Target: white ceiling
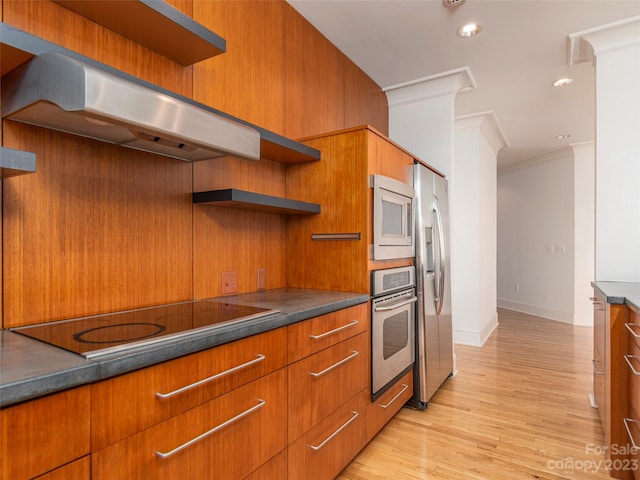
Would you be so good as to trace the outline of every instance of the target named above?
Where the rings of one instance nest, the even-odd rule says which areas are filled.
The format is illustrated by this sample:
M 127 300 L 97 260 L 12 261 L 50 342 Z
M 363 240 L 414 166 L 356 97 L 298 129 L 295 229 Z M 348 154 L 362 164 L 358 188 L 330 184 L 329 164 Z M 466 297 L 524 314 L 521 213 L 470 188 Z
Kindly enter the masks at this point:
M 523 161 L 575 144 L 594 141 L 594 69 L 591 63 L 568 66 L 568 35 L 634 16 L 640 15 L 640 0 L 469 0 L 454 8 L 445 6 L 442 0 L 286 0 L 382 88 L 467 67 L 477 85 L 475 89 L 461 92 L 456 96 L 455 115 L 461 116 L 490 111 L 494 112 L 509 144 L 498 153 L 499 168 Z M 457 28 L 470 20 L 482 24 L 483 30 L 475 37 L 464 39 L 456 35 Z M 550 85 L 554 80 L 566 76 L 572 77 L 575 81 L 567 87 L 559 88 Z M 567 140 L 555 139 L 558 134 L 571 134 Z

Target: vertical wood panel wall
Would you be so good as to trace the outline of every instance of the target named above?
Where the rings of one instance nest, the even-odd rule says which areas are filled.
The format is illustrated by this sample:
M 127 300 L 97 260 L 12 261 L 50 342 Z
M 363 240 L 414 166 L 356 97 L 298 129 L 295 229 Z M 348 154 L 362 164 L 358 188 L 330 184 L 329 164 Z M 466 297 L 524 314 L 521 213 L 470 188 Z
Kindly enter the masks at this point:
M 191 192 L 219 188 L 240 188 L 278 196 L 286 195 L 286 165 L 264 160 L 253 162 L 229 158 L 192 164 L 10 121 L 3 121 L 2 145 L 37 153 L 37 173 L 3 180 L 1 192 L 3 260 L 1 286 L 3 294 L 2 323 L 3 328 L 158 304 L 221 295 L 221 272 L 237 270 L 239 293 L 257 290 L 257 267 L 266 268 L 267 289 L 286 286 L 287 255 L 286 246 L 287 216 L 191 204 Z M 226 39 L 228 52 L 187 68 L 48 0 L 2 0 L 3 22 L 155 84 L 293 139 L 365 123 L 387 132 L 387 103 L 381 89 L 284 1 L 174 0 L 167 2 Z

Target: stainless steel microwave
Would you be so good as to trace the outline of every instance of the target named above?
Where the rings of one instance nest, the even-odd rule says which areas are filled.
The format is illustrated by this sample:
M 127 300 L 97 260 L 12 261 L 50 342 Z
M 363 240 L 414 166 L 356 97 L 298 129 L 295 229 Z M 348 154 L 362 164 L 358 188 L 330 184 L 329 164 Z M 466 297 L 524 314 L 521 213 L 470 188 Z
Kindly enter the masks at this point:
M 413 257 L 415 252 L 414 239 L 413 206 L 414 191 L 412 187 L 396 179 L 380 175 L 372 175 L 370 181 L 373 192 L 373 259 L 378 260 L 396 259 Z

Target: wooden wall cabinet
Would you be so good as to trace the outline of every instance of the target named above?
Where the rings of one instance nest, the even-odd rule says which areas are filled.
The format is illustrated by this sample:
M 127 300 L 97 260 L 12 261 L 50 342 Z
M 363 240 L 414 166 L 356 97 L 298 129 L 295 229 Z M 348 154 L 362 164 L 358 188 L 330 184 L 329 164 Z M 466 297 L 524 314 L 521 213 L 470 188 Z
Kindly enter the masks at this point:
M 411 265 L 412 259 L 376 261 L 371 260 L 372 230 L 372 204 L 373 194 L 369 181 L 370 174 L 383 174 L 411 185 L 412 181 L 411 167 L 415 158 L 371 127 L 364 126 L 307 138 L 301 141 L 322 151 L 322 158 L 319 162 L 289 166 L 287 170 L 287 196 L 322 205 L 322 215 L 313 217 L 293 218 L 289 220 L 287 234 L 287 253 L 297 261 L 287 263 L 287 282 L 289 286 L 369 292 L 370 286 L 369 272 L 373 270 Z M 310 236 L 316 233 L 360 233 L 360 240 L 313 241 Z
M 0 462 L 0 480 L 24 480 L 48 473 L 47 479 L 73 478 L 75 480 L 89 479 L 88 472 L 84 460 L 56 471 L 63 465 L 90 454 L 90 393 L 88 385 L 26 402 L 0 410 L 0 431 L 1 435 Z M 73 471 L 74 476 L 64 476 Z

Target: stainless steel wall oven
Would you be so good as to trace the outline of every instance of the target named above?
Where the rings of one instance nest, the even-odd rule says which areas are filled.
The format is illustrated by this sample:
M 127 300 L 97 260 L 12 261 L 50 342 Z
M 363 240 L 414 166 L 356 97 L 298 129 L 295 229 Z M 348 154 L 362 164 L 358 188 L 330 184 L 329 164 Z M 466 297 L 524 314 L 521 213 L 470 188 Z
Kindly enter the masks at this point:
M 371 370 L 372 376 L 371 391 L 373 401 L 396 382 L 399 378 L 412 368 L 415 357 L 415 303 L 417 299 L 415 291 L 415 268 L 411 266 L 373 271 L 371 281 L 372 300 L 371 335 Z

